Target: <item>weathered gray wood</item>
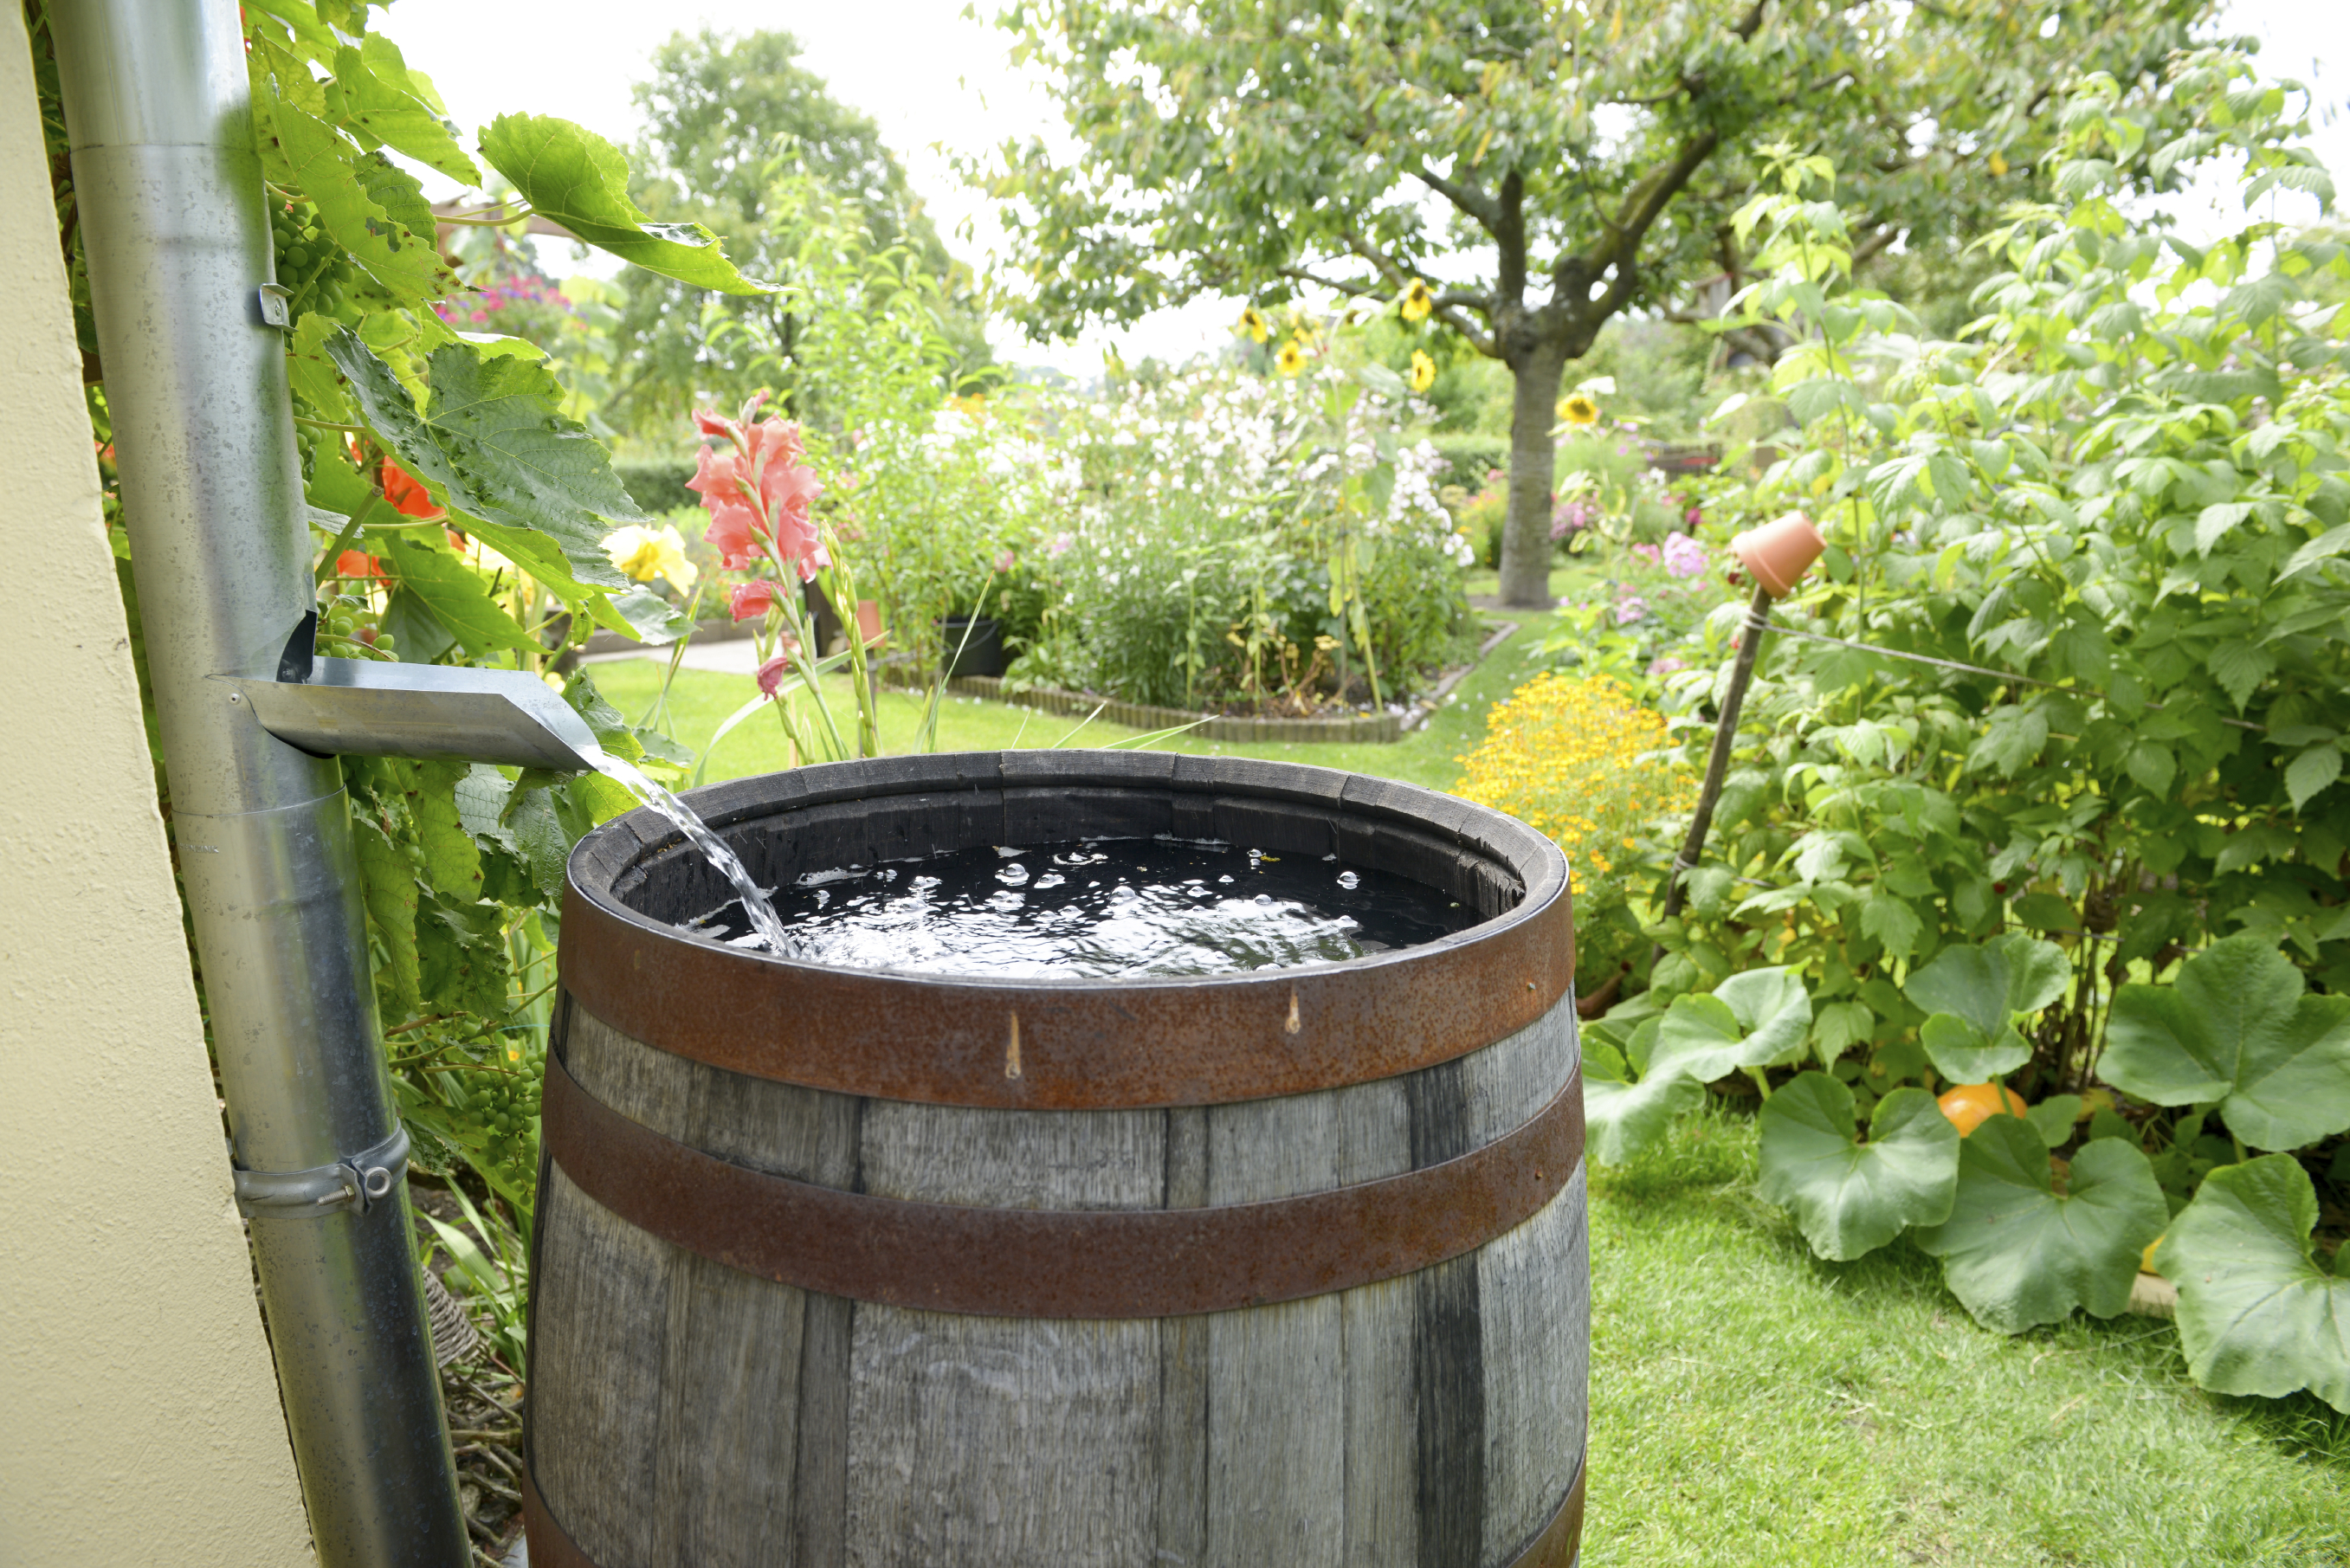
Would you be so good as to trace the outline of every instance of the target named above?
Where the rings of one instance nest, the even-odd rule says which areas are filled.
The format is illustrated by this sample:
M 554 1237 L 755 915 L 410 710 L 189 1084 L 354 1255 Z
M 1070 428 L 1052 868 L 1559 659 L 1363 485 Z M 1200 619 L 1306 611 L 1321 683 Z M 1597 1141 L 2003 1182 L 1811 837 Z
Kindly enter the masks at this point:
M 1541 1214 L 1462 1259 L 1341 1294 L 1190 1319 L 1090 1324 L 979 1318 L 852 1303 L 740 1275 L 622 1226 L 554 1172 L 545 1195 L 533 1427 L 549 1507 L 607 1568 L 679 1564 L 911 1568 L 918 1564 L 1488 1568 L 1507 1562 L 1550 1516 L 1574 1475 L 1587 1394 L 1587 1265 L 1580 1174 Z M 727 1074 L 640 1045 L 575 1008 L 567 1060 L 591 1094 L 660 1131 L 752 1168 L 878 1195 L 962 1204 L 1111 1210 L 1249 1202 L 1367 1181 L 1460 1156 L 1513 1130 L 1549 1102 L 1574 1070 L 1577 1044 L 1566 1005 L 1509 1040 L 1419 1075 L 1277 1100 L 1171 1110 L 1034 1114 L 873 1102 Z
M 850 1366 L 847 1562 L 855 1568 L 927 1568 L 927 1564 L 972 1562 L 1103 1568 L 1149 1559 L 1159 1498 L 1149 1466 L 1158 1428 L 1159 1332 L 1153 1322 L 1059 1322 L 958 1315 L 868 1304 L 858 1308 Z M 1034 1208 L 1114 1210 L 1157 1207 L 1164 1190 L 1166 1116 L 1149 1111 L 1053 1114 L 879 1103 L 868 1105 L 860 1146 L 863 1190 L 881 1196 L 937 1202 Z
M 1207 1536 L 1208 1377 L 1209 1320 L 1202 1316 L 1166 1318 L 1159 1323 L 1158 1425 L 1150 1460 L 1157 1490 L 1154 1512 L 1154 1563 L 1172 1568 L 1197 1568 L 1205 1562 Z M 1161 1208 L 1201 1208 L 1208 1202 L 1208 1112 L 1202 1107 L 1176 1107 L 1164 1112 L 1166 1128 Z
M 1486 1414 L 1484 1562 L 1505 1563 L 1547 1521 L 1573 1479 L 1581 1452 L 1587 1400 L 1589 1307 L 1586 1173 L 1580 1166 L 1566 1186 L 1537 1214 L 1484 1247 L 1476 1257 L 1485 1329 L 1483 1365 Z
M 1339 1297 L 1326 1296 L 1210 1316 L 1207 1563 L 1221 1568 L 1253 1568 L 1269 1563 L 1301 1568 L 1340 1564 L 1345 1541 L 1345 1407 L 1343 1320 Z M 1326 1189 L 1338 1182 L 1344 1139 L 1336 1095 L 1322 1094 L 1210 1107 L 1208 1191 L 1211 1204 L 1241 1203 Z
M 1341 1298 L 1345 1389 L 1344 1561 L 1352 1568 L 1409 1568 L 1417 1562 L 1417 1499 L 1413 1434 L 1417 1428 L 1417 1398 L 1412 1378 L 1415 1286 L 1408 1277 L 1349 1290 Z M 1412 1168 L 1410 1105 L 1402 1082 L 1385 1080 L 1347 1089 L 1338 1095 L 1341 1126 L 1340 1181 L 1349 1185 L 1399 1174 Z
M 603 1564 L 651 1562 L 657 1428 L 646 1415 L 659 1407 L 669 1265 L 672 1250 L 595 1205 L 556 1168 L 541 1191 L 531 1396 L 532 1454 L 541 1493 L 583 1550 Z

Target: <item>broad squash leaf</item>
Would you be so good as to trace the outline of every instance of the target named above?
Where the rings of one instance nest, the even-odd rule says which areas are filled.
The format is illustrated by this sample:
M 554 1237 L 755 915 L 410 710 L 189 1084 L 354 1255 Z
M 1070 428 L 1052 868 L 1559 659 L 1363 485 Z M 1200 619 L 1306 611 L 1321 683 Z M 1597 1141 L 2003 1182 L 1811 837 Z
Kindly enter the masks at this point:
M 1677 1073 L 1706 1083 L 1735 1070 L 1791 1064 L 1803 1056 L 1813 1013 L 1809 992 L 1793 969 L 1775 967 L 1746 971 L 1723 981 L 1711 995 L 1677 996 L 1660 1021 L 1649 1073 Z
M 509 537 L 536 533 L 558 546 L 567 582 L 621 591 L 630 585 L 614 569 L 601 546 L 609 523 L 640 520 L 643 514 L 614 475 L 605 449 L 583 427 L 558 412 L 562 391 L 542 364 L 514 356 L 484 357 L 468 344 L 450 341 L 434 349 L 427 364 L 432 393 L 429 411 L 422 411 L 386 363 L 348 329 L 328 338 L 323 348 L 342 371 L 369 426 L 436 500 L 481 524 L 484 538 L 530 569 L 527 546 L 508 550 Z
M 2063 1319 L 2079 1306 L 2098 1317 L 2112 1317 L 2126 1308 L 2144 1247 L 2163 1232 L 2169 1212 L 2149 1162 L 2139 1147 L 2119 1139 L 2093 1139 L 2071 1160 L 2068 1193 L 2059 1196 L 2054 1189 L 2050 1155 L 2039 1131 L 2021 1117 L 1997 1116 L 1986 1120 L 1961 1142 L 1956 1198 L 1949 1220 L 1917 1231 L 1918 1245 L 1942 1260 L 1945 1282 L 1980 1324 L 2009 1334 Z
M 732 294 L 773 293 L 773 287 L 744 278 L 723 252 L 718 236 L 702 224 L 653 223 L 628 196 L 629 170 L 624 156 L 606 140 L 571 122 L 549 117 L 507 114 L 499 116 L 480 136 L 481 154 L 527 200 L 535 213 L 561 224 L 580 239 L 650 270 L 697 286 Z
M 1658 1140 L 1675 1117 L 1697 1107 L 1703 1099 L 1702 1086 L 1679 1073 L 1650 1071 L 1635 1080 L 1632 1064 L 1648 1060 L 1660 1023 L 1650 1016 L 1640 1021 L 1619 1047 L 1607 1023 L 1594 1024 L 1586 1033 L 1583 1065 L 1586 1150 L 1596 1163 L 1621 1166 Z
M 2190 1372 L 2198 1383 L 2219 1393 L 2281 1397 L 2305 1388 L 2338 1410 L 2350 1412 L 2350 1246 L 2338 1252 L 2332 1275 L 2316 1262 L 2310 1239 L 2319 1212 L 2312 1179 L 2295 1158 L 2279 1153 L 2214 1170 L 2208 1176 L 2192 1202 L 2171 1221 L 2155 1262 L 2178 1290 L 2178 1324 Z
M 2069 961 L 2054 943 L 2012 931 L 1978 945 L 1948 948 L 1909 976 L 1903 988 L 1909 1000 L 1930 1014 L 1920 1031 L 1920 1042 L 1939 1074 L 1960 1084 L 1981 1083 L 2018 1068 L 2030 1059 L 2032 1050 L 2013 1026 L 2017 1016 L 2037 1012 L 2060 997 L 2073 977 Z
M 2265 1150 L 2293 1149 L 2350 1127 L 2350 996 L 2306 994 L 2302 972 L 2268 939 L 2247 935 L 2222 940 L 2187 961 L 2172 986 L 2124 985 L 2116 997 L 2100 1075 L 2121 1090 L 2162 1106 L 2216 1104 L 2230 1130 L 2249 1146 Z
M 1958 1176 L 1960 1136 L 1929 1094 L 1913 1086 L 1897 1089 L 1877 1103 L 1866 1144 L 1858 1141 L 1853 1096 L 1846 1086 L 1825 1073 L 1804 1073 L 1769 1096 L 1761 1110 L 1761 1196 L 1791 1210 L 1815 1254 L 1836 1262 L 1858 1258 L 1885 1244 L 1911 1224 L 1939 1224 L 1951 1215 Z

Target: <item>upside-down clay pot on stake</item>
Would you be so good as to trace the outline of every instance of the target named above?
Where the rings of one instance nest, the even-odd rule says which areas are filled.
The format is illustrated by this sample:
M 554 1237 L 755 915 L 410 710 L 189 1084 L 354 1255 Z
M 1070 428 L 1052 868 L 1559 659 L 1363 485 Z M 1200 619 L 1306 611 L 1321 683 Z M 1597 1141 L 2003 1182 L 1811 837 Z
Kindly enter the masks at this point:
M 1792 513 L 1767 524 L 1738 534 L 1731 542 L 1731 550 L 1751 576 L 1773 599 L 1785 597 L 1825 551 L 1826 542 L 1810 520 L 1799 514 Z

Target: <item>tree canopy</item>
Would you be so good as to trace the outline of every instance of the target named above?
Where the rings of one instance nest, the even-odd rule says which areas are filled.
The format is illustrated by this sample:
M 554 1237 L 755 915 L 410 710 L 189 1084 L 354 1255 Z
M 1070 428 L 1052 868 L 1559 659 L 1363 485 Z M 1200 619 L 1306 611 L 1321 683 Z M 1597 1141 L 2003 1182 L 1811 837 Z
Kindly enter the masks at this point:
M 1307 289 L 1392 302 L 1425 278 L 1409 311 L 1511 368 L 1516 385 L 1503 591 L 1511 603 L 1545 600 L 1555 406 L 1565 369 L 1619 313 L 1682 306 L 1707 279 L 1743 279 L 1735 214 L 1752 193 L 1766 148 L 1788 145 L 1831 161 L 1861 222 L 1855 256 L 1948 243 L 2010 200 L 2033 195 L 2060 88 L 2090 68 L 2153 91 L 2161 63 L 2207 10 L 2206 0 L 1913 5 L 1887 0 L 1681 0 L 1650 7 L 1509 0 L 1208 0 L 1176 10 L 1130 0 L 1030 0 L 1005 14 L 1020 57 L 1049 68 L 1079 155 L 1070 161 L 1039 140 L 1006 147 L 998 189 L 1026 289 L 1017 306 L 1032 333 L 1051 335 L 1220 291 L 1274 304 Z
M 674 36 L 653 56 L 650 76 L 633 90 L 647 124 L 633 154 L 636 199 L 657 219 L 699 221 L 723 235 L 747 273 L 788 286 L 774 296 L 724 300 L 722 308 L 733 317 L 755 317 L 761 337 L 789 358 L 805 333 L 809 293 L 792 287 L 812 218 L 859 237 L 858 248 L 935 284 L 955 358 L 950 374 L 968 373 L 989 358 L 979 317 L 967 303 L 968 274 L 950 255 L 874 120 L 832 97 L 824 79 L 800 64 L 800 44 L 787 32 L 763 30 L 736 36 L 708 30 Z M 650 275 L 630 274 L 619 334 L 642 368 L 622 391 L 627 412 L 641 424 L 673 420 L 697 392 L 732 400 L 752 389 L 724 356 L 711 352 L 706 294 Z

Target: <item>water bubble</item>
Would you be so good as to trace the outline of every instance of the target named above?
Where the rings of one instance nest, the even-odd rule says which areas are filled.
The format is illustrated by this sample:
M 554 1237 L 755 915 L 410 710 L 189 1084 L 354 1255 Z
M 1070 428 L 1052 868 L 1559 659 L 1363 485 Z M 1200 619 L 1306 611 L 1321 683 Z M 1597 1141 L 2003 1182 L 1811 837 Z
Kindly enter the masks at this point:
M 1336 878 L 1337 884 L 1340 888 L 1349 890 L 1357 888 L 1359 884 L 1359 878 L 1357 873 L 1351 870 L 1340 872 Z

